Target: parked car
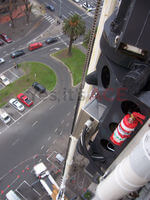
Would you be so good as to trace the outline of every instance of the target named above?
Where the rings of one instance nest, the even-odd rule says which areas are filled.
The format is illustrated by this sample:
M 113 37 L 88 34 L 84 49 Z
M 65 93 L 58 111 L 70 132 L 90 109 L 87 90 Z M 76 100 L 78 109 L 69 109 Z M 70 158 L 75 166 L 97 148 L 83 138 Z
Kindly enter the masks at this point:
M 20 111 L 24 111 L 25 108 L 23 104 L 18 101 L 17 99 L 13 98 L 9 100 L 9 103 L 15 108 Z
M 6 34 L 2 33 L 1 35 L 0 33 L 0 38 L 4 40 L 5 42 L 10 43 L 12 42 L 12 38 L 11 40 Z
M 11 120 L 10 116 L 8 114 L 4 109 L 0 109 L 0 119 L 6 124 L 10 122 Z
M 50 44 L 58 41 L 58 38 L 56 37 L 50 37 L 52 38 L 48 38 L 45 42 L 46 44 Z
M 31 44 L 30 44 L 28 48 L 30 51 L 37 49 L 43 46 L 44 45 L 40 42 L 35 43 Z
M 55 7 L 53 5 L 49 4 L 50 5 L 46 5 L 46 8 L 50 10 L 51 11 L 55 11 Z
M 14 51 L 16 52 L 11 53 L 11 57 L 14 58 L 18 57 L 25 54 L 26 53 L 22 50 L 17 50 L 19 51 Z
M 34 88 L 41 93 L 44 93 L 46 90 L 46 88 L 42 86 L 42 85 L 37 82 L 34 82 L 32 85 L 33 89 Z
M 90 11 L 94 10 L 94 7 L 93 7 L 89 4 L 86 2 L 82 4 L 82 7 L 88 11 Z
M 73 0 L 74 2 L 79 3 L 81 1 L 79 0 Z
M 19 196 L 17 195 L 15 191 L 11 190 L 10 191 L 6 193 L 6 199 L 9 200 L 21 200 Z
M 10 84 L 10 82 L 8 78 L 4 75 L 0 75 L 0 81 L 6 86 Z
M 0 45 L 1 47 L 4 43 L 0 38 Z
M 29 107 L 33 104 L 33 101 L 28 98 L 25 94 L 21 93 L 17 95 L 17 98 L 24 104 Z
M 4 63 L 6 61 L 2 58 L 0 58 L 0 64 Z

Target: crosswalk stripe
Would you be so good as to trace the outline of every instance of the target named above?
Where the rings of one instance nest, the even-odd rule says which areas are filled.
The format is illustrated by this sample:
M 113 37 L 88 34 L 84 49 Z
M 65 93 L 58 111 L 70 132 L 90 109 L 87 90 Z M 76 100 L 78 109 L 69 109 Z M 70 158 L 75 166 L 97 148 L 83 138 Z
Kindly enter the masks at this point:
M 46 14 L 43 16 L 44 18 L 45 19 L 49 22 L 52 23 L 56 20 L 47 14 Z

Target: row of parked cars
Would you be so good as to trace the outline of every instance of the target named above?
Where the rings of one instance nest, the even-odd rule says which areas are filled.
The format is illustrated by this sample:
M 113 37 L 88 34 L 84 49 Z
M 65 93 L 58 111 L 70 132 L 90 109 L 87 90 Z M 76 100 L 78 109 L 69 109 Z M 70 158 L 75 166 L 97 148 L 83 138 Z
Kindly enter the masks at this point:
M 25 94 L 21 93 L 17 95 L 17 98 L 13 98 L 9 100 L 9 104 L 13 106 L 13 107 L 19 111 L 21 111 L 21 112 L 25 110 L 25 106 L 22 104 L 24 104 L 29 107 L 33 104 L 33 101 L 28 98 Z M 9 115 L 4 109 L 0 109 L 0 119 L 6 124 L 7 124 L 11 121 L 11 117 Z
M 82 7 L 88 11 L 89 12 L 95 10 L 95 9 L 91 4 L 90 5 L 87 1 L 83 3 L 82 6 Z M 73 0 L 74 2 L 79 3 L 80 3 L 80 0 Z
M 12 98 L 9 100 L 9 104 L 15 108 L 17 110 L 21 112 L 23 112 L 25 110 L 25 106 L 30 107 L 33 105 L 33 101 L 23 93 L 21 93 L 17 95 L 17 98 Z M 8 114 L 4 109 L 0 109 L 0 119 L 6 124 L 7 124 L 11 121 L 11 117 Z M 45 92 L 46 90 L 46 88 L 45 88 L 40 84 L 36 82 L 35 81 L 32 85 L 35 89 L 41 93 Z
M 0 46 L 3 45 L 4 45 L 4 41 L 8 43 L 11 43 L 12 42 L 12 38 L 11 40 L 5 33 L 1 33 L 3 34 L 0 34 Z
M 43 47 L 43 43 L 41 42 L 35 42 L 37 43 L 33 43 L 28 46 L 28 50 L 31 51 L 32 51 L 39 48 Z M 26 53 L 22 50 L 17 50 L 19 51 L 16 51 L 12 53 L 11 52 L 11 57 L 14 58 L 25 54 Z M 46 44 L 50 44 L 55 42 L 59 39 L 56 37 L 52 37 L 54 38 L 50 38 L 45 41 Z
M 35 42 L 37 43 L 33 43 L 28 46 L 28 50 L 31 51 L 35 50 L 36 49 L 40 48 L 44 45 L 43 44 L 42 42 Z M 22 50 L 18 50 L 16 51 L 11 53 L 11 58 L 15 58 L 25 54 L 26 53 Z M 5 42 L 9 43 L 13 41 L 5 34 L 3 32 L 1 35 L 0 33 L 0 38 L 2 38 Z M 57 42 L 58 38 L 56 37 L 50 37 L 52 38 L 48 38 L 45 42 L 46 44 L 50 44 L 56 42 Z M 0 58 L 0 64 L 4 63 L 6 61 L 2 58 Z M 3 43 L 2 39 L 1 41 L 0 39 L 0 46 L 2 41 L 2 45 Z

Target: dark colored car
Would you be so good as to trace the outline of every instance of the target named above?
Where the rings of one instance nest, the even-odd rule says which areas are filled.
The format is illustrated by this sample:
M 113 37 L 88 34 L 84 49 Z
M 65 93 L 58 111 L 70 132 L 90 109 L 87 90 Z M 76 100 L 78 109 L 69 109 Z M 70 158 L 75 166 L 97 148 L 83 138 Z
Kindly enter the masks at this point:
M 0 45 L 1 47 L 4 43 L 0 38 Z
M 19 51 L 14 51 L 16 52 L 11 53 L 11 57 L 14 58 L 18 57 L 25 54 L 26 53 L 22 50 L 17 50 Z
M 58 38 L 56 37 L 52 37 L 54 38 L 48 38 L 45 42 L 46 44 L 50 44 L 56 42 L 57 42 Z
M 35 82 L 32 84 L 32 88 L 33 87 L 38 91 L 41 93 L 44 93 L 46 90 L 46 88 L 42 86 L 42 85 L 37 82 Z
M 3 32 L 1 35 L 0 33 L 0 38 L 4 40 L 5 42 L 10 43 L 13 41 L 5 34 Z
M 53 6 L 49 4 L 50 5 L 46 5 L 46 8 L 50 10 L 51 11 L 55 11 L 55 10 L 54 6 Z

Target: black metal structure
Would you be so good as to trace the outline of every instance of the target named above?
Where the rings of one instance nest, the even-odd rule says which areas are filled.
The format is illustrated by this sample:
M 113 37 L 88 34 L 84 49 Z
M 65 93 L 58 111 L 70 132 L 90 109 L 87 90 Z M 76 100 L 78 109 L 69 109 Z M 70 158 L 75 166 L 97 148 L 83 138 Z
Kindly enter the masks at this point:
M 135 111 L 140 113 L 146 116 L 146 120 L 144 122 L 150 117 L 150 44 L 149 40 L 150 30 L 150 0 L 122 0 L 119 7 L 115 9 L 114 13 L 109 17 L 105 24 L 102 37 L 100 43 L 100 47 L 102 52 L 96 67 L 96 71 L 86 77 L 87 83 L 93 85 L 98 89 L 100 98 L 95 99 L 101 104 L 105 106 L 105 110 L 99 121 L 99 130 L 94 140 L 88 144 L 90 147 L 88 151 L 93 160 L 92 163 L 89 159 L 89 165 L 87 168 L 92 175 L 96 174 L 97 172 L 93 166 L 93 162 L 94 160 L 96 166 L 103 169 L 105 171 L 127 145 L 134 137 L 142 125 L 139 125 L 129 138 L 120 146 L 115 145 L 110 141 L 110 137 L 117 126 L 125 114 L 134 112 Z M 105 158 L 101 161 L 100 159 L 94 159 L 94 155 Z

